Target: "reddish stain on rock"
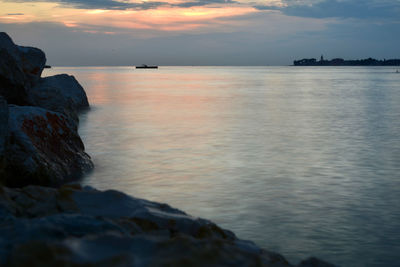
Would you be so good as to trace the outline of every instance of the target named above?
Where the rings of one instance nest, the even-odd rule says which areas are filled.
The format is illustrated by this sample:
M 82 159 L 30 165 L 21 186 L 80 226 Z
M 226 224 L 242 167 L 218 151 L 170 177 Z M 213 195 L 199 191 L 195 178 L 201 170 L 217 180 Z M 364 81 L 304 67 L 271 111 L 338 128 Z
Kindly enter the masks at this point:
M 47 154 L 51 154 L 64 157 L 70 156 L 73 152 L 67 143 L 70 143 L 71 139 L 76 137 L 72 130 L 68 126 L 65 117 L 58 115 L 53 113 L 47 112 L 45 116 L 40 116 L 38 115 L 28 119 L 29 118 L 24 119 L 22 124 L 21 129 L 30 139 L 32 143 L 38 150 Z

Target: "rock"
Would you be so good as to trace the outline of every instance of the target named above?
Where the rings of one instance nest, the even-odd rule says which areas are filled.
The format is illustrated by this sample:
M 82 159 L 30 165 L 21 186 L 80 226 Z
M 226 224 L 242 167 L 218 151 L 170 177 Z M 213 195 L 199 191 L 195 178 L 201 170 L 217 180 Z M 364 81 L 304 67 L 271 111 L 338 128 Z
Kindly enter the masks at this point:
M 24 105 L 28 104 L 27 99 L 27 90 L 38 81 L 43 70 L 46 60 L 45 54 L 39 49 L 31 47 L 24 47 L 15 45 L 10 37 L 5 32 L 0 32 L 0 95 L 4 96 L 9 104 L 13 104 Z
M 57 265 L 66 266 L 292 266 L 282 255 L 264 250 L 249 241 L 240 240 L 232 233 L 219 227 L 210 221 L 193 217 L 168 205 L 135 198 L 114 190 L 99 191 L 90 187 L 82 187 L 78 185 L 65 185 L 58 189 L 33 186 L 17 189 L 0 187 L 0 215 L 4 220 L 0 222 L 0 265 L 15 266 L 53 266 Z M 207 236 L 198 235 L 199 229 L 210 229 Z M 323 262 L 313 258 L 312 263 Z M 326 266 L 324 265 L 303 265 L 307 266 Z
M 15 45 L 11 38 L 4 32 L 0 32 L 0 49 L 2 49 L 8 52 L 10 56 L 14 58 L 14 60 L 18 61 L 20 56 L 19 53 L 20 53 L 18 48 L 17 45 Z
M 1 95 L 0 98 L 0 157 L 3 157 L 4 155 L 6 144 L 7 139 L 8 135 L 8 115 L 9 117 L 8 110 L 8 105 L 4 98 Z
M 4 98 L 0 95 L 0 177 L 4 176 L 4 172 L 6 164 L 6 154 L 5 156 L 6 147 L 8 140 L 8 107 L 7 103 Z
M 19 186 L 31 184 L 38 184 L 55 186 L 77 177 L 94 166 L 85 152 L 83 144 L 77 133 L 77 127 L 78 119 L 77 112 L 81 109 L 89 106 L 87 98 L 83 89 L 74 77 L 64 74 L 40 79 L 46 60 L 45 55 L 40 49 L 15 45 L 11 38 L 5 33 L 0 33 L 0 96 L 4 97 L 8 104 L 18 104 L 26 107 L 10 106 L 8 115 L 7 103 L 0 101 L 0 182 L 10 186 Z M 32 105 L 44 108 L 27 107 Z M 6 125 L 3 130 L 2 125 Z
M 46 60 L 46 59 L 45 55 L 43 51 L 37 48 L 31 47 L 17 46 L 20 53 L 20 56 L 22 65 L 22 69 L 25 74 L 31 85 L 35 84 L 39 79 L 45 66 Z
M 20 61 L 19 51 L 16 45 L 12 41 L 8 35 L 4 33 L 0 33 L 0 93 L 9 103 L 20 104 L 24 104 L 26 100 L 26 96 L 25 85 L 26 82 L 25 75 L 22 69 L 22 65 Z
M 13 105 L 9 105 L 9 144 L 6 151 L 7 159 L 5 171 L 6 173 L 2 179 L 2 183 L 9 186 L 21 186 L 33 184 L 56 186 L 76 178 L 93 167 L 90 157 L 84 152 L 84 146 L 77 132 L 77 125 L 64 115 L 37 107 L 25 106 L 21 107 Z
M 311 257 L 307 259 L 300 262 L 297 266 L 298 267 L 335 267 L 335 265 L 331 264 L 319 259 L 314 257 Z
M 78 111 L 89 107 L 88 99 L 85 92 L 82 87 L 74 77 L 66 74 L 57 75 L 44 78 L 42 78 L 34 87 L 29 90 L 28 95 L 29 102 L 33 105 L 38 106 L 53 111 L 70 115 L 76 120 Z

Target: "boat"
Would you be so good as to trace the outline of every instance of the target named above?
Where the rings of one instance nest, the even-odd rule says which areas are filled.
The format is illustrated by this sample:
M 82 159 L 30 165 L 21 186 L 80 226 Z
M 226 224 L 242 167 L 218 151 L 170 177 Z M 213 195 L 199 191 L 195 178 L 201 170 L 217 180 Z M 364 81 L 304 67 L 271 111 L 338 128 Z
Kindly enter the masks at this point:
M 52 67 L 49 65 L 45 65 L 44 68 L 46 68 L 50 69 Z
M 158 66 L 153 65 L 149 65 L 143 64 L 139 66 L 136 66 L 136 69 L 158 69 Z

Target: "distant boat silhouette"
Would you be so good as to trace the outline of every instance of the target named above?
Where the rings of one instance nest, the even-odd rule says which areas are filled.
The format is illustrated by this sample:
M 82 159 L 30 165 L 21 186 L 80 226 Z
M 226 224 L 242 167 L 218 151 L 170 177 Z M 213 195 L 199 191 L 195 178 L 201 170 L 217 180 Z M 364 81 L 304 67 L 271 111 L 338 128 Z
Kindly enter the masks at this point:
M 136 66 L 136 69 L 158 69 L 158 66 L 153 65 L 149 65 L 143 64 L 139 66 Z

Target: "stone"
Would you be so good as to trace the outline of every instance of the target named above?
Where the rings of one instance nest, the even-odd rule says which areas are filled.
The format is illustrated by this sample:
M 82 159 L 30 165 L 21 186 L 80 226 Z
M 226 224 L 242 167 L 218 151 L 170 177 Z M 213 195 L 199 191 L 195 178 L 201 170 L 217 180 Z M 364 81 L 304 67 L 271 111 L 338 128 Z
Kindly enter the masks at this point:
M 298 267 L 334 267 L 336 266 L 332 264 L 319 259 L 314 257 L 311 257 L 307 259 L 300 262 L 297 266 Z
M 44 68 L 46 62 L 46 58 L 44 52 L 38 48 L 21 46 L 17 46 L 20 56 L 23 71 L 26 76 L 27 80 L 31 83 L 31 85 L 35 84 L 39 79 L 41 75 Z
M 56 186 L 80 177 L 84 173 L 94 167 L 90 158 L 84 151 L 84 146 L 77 132 L 77 124 L 64 115 L 37 107 L 9 105 L 9 142 L 6 153 L 7 159 L 5 173 L 6 173 L 0 182 L 9 186 L 21 186 L 33 184 L 39 185 Z
M 25 84 L 26 82 L 25 75 L 22 69 L 22 65 L 20 61 L 19 51 L 16 45 L 12 41 L 8 35 L 4 33 L 0 33 L 0 93 L 9 103 L 20 104 L 24 104 L 26 100 L 26 88 Z
M 85 153 L 83 144 L 77 132 L 78 118 L 77 112 L 89 106 L 86 94 L 81 86 L 74 77 L 64 74 L 44 78 L 40 78 L 46 62 L 46 56 L 40 49 L 16 45 L 6 33 L 0 33 L 0 97 L 0 149 L 0 183 L 12 186 L 19 186 L 33 184 L 56 186 L 80 176 L 85 172 L 93 167 L 90 157 Z M 42 109 L 29 106 L 43 107 Z M 8 108 L 7 103 L 12 105 Z M 19 105 L 24 107 L 14 106 Z
M 40 49 L 31 47 L 24 47 L 15 45 L 11 38 L 4 32 L 0 32 L 0 94 L 6 99 L 9 104 L 25 105 L 28 104 L 27 99 L 27 90 L 36 83 L 39 79 L 45 65 L 46 59 L 45 54 Z
M 93 266 L 263 266 L 286 267 L 293 266 L 280 254 L 264 250 L 251 242 L 239 239 L 231 232 L 219 227 L 210 221 L 194 217 L 167 205 L 136 198 L 114 190 L 100 191 L 90 187 L 82 187 L 78 185 L 65 185 L 57 189 L 35 186 L 30 186 L 19 189 L 0 187 L 0 215 L 4 220 L 0 222 L 0 265 L 13 266 Z M 61 200 L 70 202 L 73 209 L 51 206 Z M 201 227 L 217 233 L 198 236 L 198 231 Z M 43 205 L 48 205 L 47 212 Z
M 71 116 L 75 119 L 77 119 L 77 113 L 81 110 L 89 107 L 88 99 L 84 90 L 75 78 L 76 77 L 65 74 L 58 75 L 42 78 L 39 81 L 35 86 L 28 91 L 28 100 L 32 105 L 41 107 L 49 110 L 66 114 Z
M 0 178 L 3 174 L 4 176 L 5 162 L 5 155 L 6 147 L 8 140 L 8 105 L 4 98 L 0 95 Z

